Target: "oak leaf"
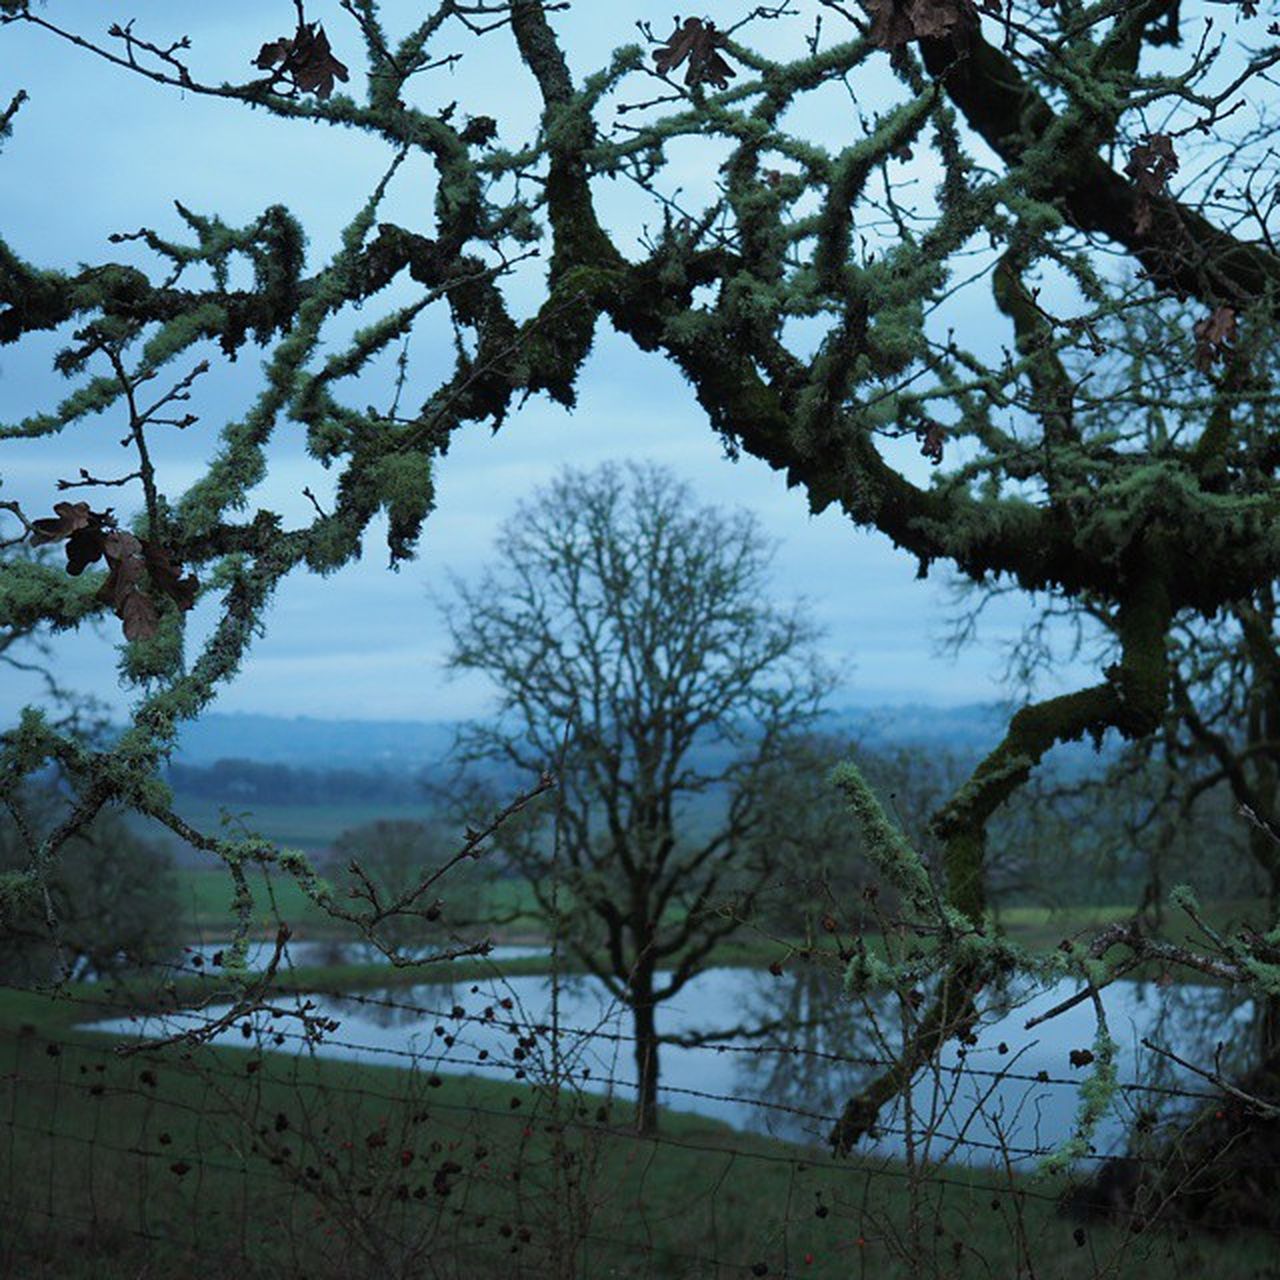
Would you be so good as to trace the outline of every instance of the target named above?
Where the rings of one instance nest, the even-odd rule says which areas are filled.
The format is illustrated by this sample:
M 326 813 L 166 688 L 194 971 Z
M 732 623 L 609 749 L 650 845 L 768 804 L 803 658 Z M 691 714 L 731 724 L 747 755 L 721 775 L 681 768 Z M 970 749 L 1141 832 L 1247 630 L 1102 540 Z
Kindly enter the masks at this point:
M 920 452 L 935 466 L 943 462 L 946 431 L 944 426 L 930 418 L 926 418 L 922 424 L 915 429 L 915 435 L 920 444 Z
M 276 78 L 289 77 L 298 91 L 305 93 L 314 92 L 321 100 L 330 96 L 336 80 L 345 83 L 349 80 L 349 70 L 334 54 L 321 24 L 302 23 L 292 37 L 284 37 L 263 44 L 253 64 L 263 70 L 273 71 Z
M 67 572 L 75 577 L 100 559 L 105 559 L 108 573 L 96 597 L 110 606 L 123 623 L 125 638 L 131 641 L 155 636 L 160 618 L 150 590 L 164 592 L 183 612 L 193 608 L 199 583 L 193 574 L 181 576 L 181 565 L 165 547 L 116 528 L 111 509 L 101 512 L 92 511 L 86 502 L 54 504 L 55 516 L 31 521 L 31 540 L 36 546 L 66 539 Z
M 1210 315 L 1196 322 L 1193 328 L 1196 343 L 1195 356 L 1195 367 L 1205 373 L 1213 363 L 1231 349 L 1229 345 L 1236 335 L 1236 311 L 1227 305 L 1218 305 Z
M 38 519 L 31 522 L 32 542 L 38 545 L 67 538 L 77 531 L 90 527 L 97 527 L 110 519 L 111 511 L 96 513 L 90 510 L 88 503 L 82 502 L 73 503 L 59 502 L 54 504 L 55 517 Z
M 689 61 L 684 82 L 688 88 L 705 82 L 719 89 L 727 89 L 729 79 L 736 77 L 736 72 L 724 59 L 718 51 L 726 42 L 726 37 L 717 30 L 714 23 L 697 18 L 686 18 L 682 24 L 677 16 L 675 29 L 670 37 L 653 55 L 658 72 L 665 75 Z
M 971 27 L 977 20 L 977 8 L 972 0 L 870 0 L 868 7 L 872 20 L 869 38 L 877 47 L 891 49 L 921 38 L 943 38 Z M 987 12 L 993 11 L 984 3 Z
M 103 556 L 103 534 L 99 528 L 87 527 L 75 531 L 68 540 L 66 549 L 67 571 L 73 576 L 79 576 L 85 568 L 94 563 Z
M 158 615 L 154 604 L 145 592 L 146 563 L 141 541 L 133 534 L 114 529 L 103 537 L 102 552 L 108 563 L 108 575 L 97 597 L 110 605 L 124 624 L 124 633 L 127 640 L 146 639 L 154 635 L 158 626 Z
M 276 41 L 267 42 L 262 45 L 258 54 L 254 61 L 254 65 L 263 70 L 270 70 L 278 63 L 287 59 L 292 48 L 292 41 L 287 38 L 282 38 Z
M 182 611 L 190 610 L 194 605 L 198 582 L 194 574 L 181 576 L 181 563 L 175 561 L 167 549 L 153 542 L 144 540 L 142 546 L 148 574 L 153 585 L 168 595 Z
M 1151 227 L 1151 198 L 1166 196 L 1169 179 L 1179 170 L 1179 161 L 1169 135 L 1158 133 L 1145 136 L 1143 141 L 1132 148 L 1125 170 L 1137 189 L 1134 219 L 1135 231 L 1144 235 Z
M 123 622 L 123 631 L 126 639 L 130 641 L 152 638 L 158 630 L 159 620 L 156 608 L 150 597 L 139 588 L 135 588 L 126 595 L 123 600 L 116 608 L 116 612 Z

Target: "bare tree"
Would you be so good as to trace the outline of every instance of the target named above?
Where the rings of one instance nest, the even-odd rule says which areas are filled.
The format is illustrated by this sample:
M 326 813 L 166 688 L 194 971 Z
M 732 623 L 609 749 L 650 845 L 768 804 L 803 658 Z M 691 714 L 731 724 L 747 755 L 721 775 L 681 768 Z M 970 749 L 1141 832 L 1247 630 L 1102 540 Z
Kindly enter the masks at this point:
M 418 886 L 434 879 L 434 873 L 449 860 L 455 849 L 437 822 L 427 823 L 406 819 L 380 819 L 342 831 L 333 844 L 336 855 L 358 886 L 371 886 L 383 901 L 394 902 L 413 897 L 415 909 L 390 915 L 380 926 L 383 938 L 395 947 L 419 951 L 443 947 L 446 941 L 459 942 L 454 926 L 474 921 L 480 909 L 480 881 L 471 858 L 453 868 L 447 879 L 447 900 L 432 893 L 417 897 Z
M 448 610 L 453 668 L 487 673 L 502 691 L 498 715 L 463 734 L 466 759 L 502 762 L 525 774 L 554 768 L 561 781 L 555 836 L 548 807 L 509 842 L 509 853 L 528 877 L 542 912 L 575 954 L 632 1013 L 639 1089 L 638 1128 L 651 1132 L 657 1123 L 658 1005 L 681 990 L 740 921 L 745 905 L 771 874 L 771 844 L 760 837 L 767 800 L 759 784 L 794 734 L 815 720 L 827 682 L 812 649 L 816 631 L 799 606 L 783 612 L 766 601 L 770 549 L 751 515 L 694 506 L 689 489 L 659 467 L 611 465 L 590 473 L 568 470 L 521 508 L 499 536 L 497 564 L 475 586 L 458 585 L 459 603 Z
M 881 894 L 862 834 L 830 776 L 841 762 L 854 760 L 908 839 L 927 858 L 936 858 L 937 850 L 928 828 L 928 819 L 964 775 L 964 764 L 949 750 L 900 746 L 872 748 L 840 734 L 819 731 L 794 735 L 763 780 L 760 838 L 768 841 L 774 873 L 768 893 L 757 894 L 756 922 L 766 928 L 783 931 L 792 942 L 804 937 L 806 946 L 818 935 L 851 925 L 858 931 L 875 925 L 863 918 L 866 893 Z M 883 906 L 896 899 L 892 886 L 884 886 Z
M 132 829 L 118 809 L 105 808 L 68 842 L 67 851 L 46 881 L 47 895 L 28 891 L 13 873 L 29 864 L 31 842 L 43 834 L 52 820 L 61 787 L 57 778 L 29 784 L 21 806 L 0 811 L 0 982 L 45 983 L 60 978 L 104 977 L 171 960 L 178 955 L 182 939 L 177 888 L 168 850 Z

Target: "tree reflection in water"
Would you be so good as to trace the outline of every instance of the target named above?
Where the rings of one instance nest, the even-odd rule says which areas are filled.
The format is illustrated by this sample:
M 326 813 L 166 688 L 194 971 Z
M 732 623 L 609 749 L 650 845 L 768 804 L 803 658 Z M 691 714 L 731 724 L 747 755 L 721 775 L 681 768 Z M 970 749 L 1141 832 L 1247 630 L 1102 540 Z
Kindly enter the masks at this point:
M 1026 1019 L 1073 993 L 1070 984 L 1043 991 L 1022 983 L 1001 992 L 989 992 L 970 1044 L 952 1045 L 935 1065 L 918 1073 L 908 1095 L 882 1114 L 877 1148 L 924 1159 L 988 1163 L 1005 1158 L 1030 1166 L 1071 1135 L 1079 1105 L 1079 1084 L 1086 1076 L 1092 1021 L 1083 1007 L 1027 1032 Z M 825 1141 L 830 1121 L 849 1095 L 897 1056 L 921 994 L 882 991 L 858 998 L 846 995 L 838 971 L 812 963 L 799 965 L 779 979 L 762 973 L 745 994 L 744 1005 L 751 1021 L 784 1023 L 788 1029 L 736 1055 L 735 1092 L 768 1100 L 769 1106 L 752 1125 L 783 1138 Z M 1213 1092 L 1211 1085 L 1165 1056 L 1141 1047 L 1144 1039 L 1228 1077 L 1256 1065 L 1258 1038 L 1250 1033 L 1253 1003 L 1226 988 L 1123 982 L 1102 992 L 1111 1031 L 1119 1046 L 1118 1069 L 1122 1086 L 1094 1141 L 1098 1154 L 1134 1149 L 1176 1129 L 1195 1102 L 1183 1094 Z
M 882 1027 L 890 998 L 852 1000 L 844 992 L 840 974 L 829 967 L 811 962 L 800 963 L 780 978 L 762 972 L 744 995 L 745 1023 L 756 1025 L 784 1024 L 786 1029 L 758 1044 L 757 1051 L 738 1053 L 734 1093 L 766 1099 L 773 1105 L 760 1117 L 760 1127 L 773 1135 L 795 1140 L 798 1129 L 817 1143 L 823 1141 L 844 1100 L 875 1074 L 886 1057 L 887 1044 Z

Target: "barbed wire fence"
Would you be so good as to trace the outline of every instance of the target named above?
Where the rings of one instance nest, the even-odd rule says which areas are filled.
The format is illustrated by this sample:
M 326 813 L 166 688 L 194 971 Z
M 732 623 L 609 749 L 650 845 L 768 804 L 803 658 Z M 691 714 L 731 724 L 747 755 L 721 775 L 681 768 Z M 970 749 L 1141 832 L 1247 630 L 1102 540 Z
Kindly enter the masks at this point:
M 1018 1049 L 991 1067 L 973 1059 L 941 1063 L 877 1130 L 878 1141 L 849 1159 L 833 1159 L 821 1144 L 837 1113 L 789 1101 L 774 1084 L 779 1070 L 868 1071 L 892 1065 L 887 1055 L 827 1048 L 793 1035 L 743 1042 L 681 1044 L 708 1086 L 662 1081 L 663 1125 L 656 1134 L 637 1134 L 633 1121 L 634 1076 L 624 1065 L 635 1041 L 609 1015 L 574 1021 L 571 975 L 505 977 L 496 964 L 489 979 L 365 992 L 315 990 L 297 998 L 327 1029 L 258 1012 L 196 1044 L 225 1011 L 216 1003 L 197 1008 L 188 984 L 219 985 L 214 967 L 198 952 L 160 970 L 187 1008 L 124 1013 L 117 994 L 68 988 L 56 997 L 57 1028 L 30 1023 L 1 1028 L 3 1219 L 0 1265 L 6 1275 L 623 1276 L 1138 1275 L 1160 1263 L 1192 1275 L 1212 1247 L 1204 1231 L 1233 1231 L 1241 1274 L 1262 1274 L 1247 1259 L 1275 1257 L 1280 1232 L 1261 1227 L 1241 1237 L 1237 1222 L 1201 1220 L 1194 1230 L 1161 1218 L 1160 1205 L 1107 1198 L 1107 1178 L 1132 1180 L 1157 1154 L 1086 1154 L 1069 1178 L 1035 1176 L 1054 1142 L 1027 1141 L 1017 1115 L 1056 1093 L 1075 1098 L 1078 1078 L 1023 1069 Z M 1128 1124 L 1148 1110 L 1166 1115 L 1238 1106 L 1220 1090 L 1135 1080 L 1119 1085 Z M 710 1063 L 727 1060 L 766 1066 L 759 1087 L 716 1088 Z M 1093 1198 L 1071 1200 L 1070 1186 L 1093 1175 Z M 156 1032 L 198 1034 L 149 1049 Z M 531 984 L 549 986 L 556 998 L 535 1007 Z M 1012 1110 L 1001 1090 L 1023 1090 Z

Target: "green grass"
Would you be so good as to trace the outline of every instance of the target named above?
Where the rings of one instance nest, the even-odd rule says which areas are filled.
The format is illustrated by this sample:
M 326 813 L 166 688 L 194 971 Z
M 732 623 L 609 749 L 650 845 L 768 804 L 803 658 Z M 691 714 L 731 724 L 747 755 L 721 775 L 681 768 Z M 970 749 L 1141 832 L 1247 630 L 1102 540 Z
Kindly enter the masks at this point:
M 1056 1213 L 1058 1185 L 957 1168 L 912 1173 L 904 1165 L 840 1161 L 680 1113 L 663 1113 L 661 1140 L 636 1138 L 627 1105 L 591 1097 L 551 1096 L 526 1086 L 227 1049 L 120 1058 L 104 1038 L 67 1030 L 65 1009 L 40 997 L 0 996 L 0 1217 L 0 1274 L 33 1277 L 327 1277 L 651 1277 L 675 1280 L 748 1275 L 762 1262 L 771 1276 L 883 1277 L 887 1280 L 1027 1274 L 1025 1252 L 1045 1280 L 1085 1280 L 1112 1262 L 1112 1277 L 1266 1275 L 1269 1242 L 1238 1233 L 1224 1239 L 1090 1227 L 1082 1247 L 1073 1238 L 1074 1223 Z
M 273 936 L 281 921 L 287 922 L 299 938 L 314 939 L 351 936 L 351 927 L 331 917 L 307 897 L 295 879 L 281 872 L 271 874 L 256 868 L 249 872 L 249 882 L 257 904 L 254 919 L 254 935 L 264 937 Z M 193 938 L 221 938 L 229 935 L 233 924 L 232 905 L 233 884 L 227 870 L 221 867 L 197 868 L 175 868 L 179 903 L 186 929 Z M 539 921 L 531 914 L 533 899 L 527 883 L 517 879 L 499 879 L 484 885 L 479 910 L 482 917 L 500 922 L 497 928 L 506 936 L 542 933 Z
M 256 803 L 228 803 L 181 795 L 174 800 L 177 813 L 205 834 L 239 833 L 245 827 L 281 846 L 301 849 L 314 857 L 325 853 L 343 831 L 382 819 L 426 820 L 432 813 L 429 804 L 405 805 L 343 803 L 331 805 L 287 805 Z M 255 921 L 257 933 L 272 934 L 281 918 L 313 937 L 345 932 L 304 894 L 295 881 L 286 875 L 268 876 L 260 871 L 252 874 L 250 884 L 261 907 Z M 231 925 L 232 882 L 224 867 L 210 866 L 206 868 L 182 867 L 176 870 L 179 900 L 186 924 L 196 935 L 226 934 Z M 234 815 L 238 821 L 223 825 L 223 812 Z
M 57 1277 L 258 1276 L 553 1276 L 741 1277 L 763 1262 L 769 1275 L 908 1278 L 1019 1275 L 1075 1280 L 1096 1275 L 1267 1276 L 1273 1242 L 1236 1233 L 1225 1239 L 1090 1227 L 1081 1247 L 1055 1208 L 1059 1185 L 954 1168 L 923 1177 L 898 1164 L 842 1162 L 680 1113 L 665 1113 L 660 1142 L 631 1135 L 629 1107 L 585 1096 L 559 1105 L 525 1085 L 447 1077 L 435 1083 L 401 1070 L 220 1048 L 120 1059 L 112 1040 L 76 1030 L 74 1023 L 138 1008 L 216 999 L 217 980 L 181 980 L 166 992 L 76 986 L 60 1001 L 21 991 L 0 993 L 0 1275 Z M 486 961 L 458 961 L 441 970 L 370 965 L 307 966 L 278 976 L 281 991 L 349 991 L 491 975 Z M 278 842 L 317 851 L 345 828 L 390 815 L 387 806 L 258 806 L 252 824 Z M 1001 926 L 1026 947 L 1045 947 L 1131 914 L 1123 905 L 1055 910 L 1016 906 L 1000 912 Z M 258 932 L 269 935 L 284 918 L 303 939 L 340 933 L 289 877 L 254 872 Z M 179 871 L 185 926 L 207 938 L 228 934 L 231 885 L 225 869 Z M 719 946 L 708 964 L 801 964 L 797 946 L 747 930 Z M 530 889 L 518 879 L 494 882 L 485 910 L 501 917 L 530 908 Z M 1222 903 L 1205 907 L 1215 927 L 1256 911 L 1256 903 Z M 216 831 L 218 805 L 183 803 L 188 819 Z M 1184 916 L 1169 912 L 1164 936 L 1180 940 L 1192 931 Z M 546 971 L 544 958 L 503 963 L 510 975 Z M 447 1159 L 462 1165 L 443 1196 L 434 1181 Z M 532 931 L 528 919 L 504 926 L 508 933 Z M 408 807 L 389 816 L 422 816 Z
M 288 876 L 253 871 L 250 882 L 260 908 L 253 923 L 255 936 L 272 937 L 281 921 L 288 922 L 298 939 L 353 938 L 352 929 L 326 915 Z M 1130 917 L 1132 909 L 1119 905 L 1051 909 L 1022 906 L 1001 909 L 997 922 L 1013 941 L 1032 951 L 1050 951 L 1065 938 L 1090 936 L 1104 925 Z M 231 934 L 230 878 L 224 869 L 179 870 L 179 894 L 186 916 L 184 927 L 192 939 L 220 940 Z M 395 969 L 385 963 L 301 967 L 282 977 L 284 990 L 332 990 L 407 985 L 434 979 L 420 968 Z M 482 918 L 501 922 L 487 929 L 497 938 L 536 941 L 546 928 L 533 912 L 532 892 L 524 881 L 512 877 L 488 883 L 480 909 Z M 704 965 L 767 967 L 777 961 L 788 968 L 808 962 L 808 945 L 804 939 L 777 937 L 746 927 L 719 943 Z M 1261 903 L 1250 899 L 1204 904 L 1204 916 L 1213 928 L 1227 932 L 1245 918 L 1261 924 Z M 1204 940 L 1181 912 L 1167 911 L 1159 935 L 1169 941 L 1203 946 Z M 503 971 L 512 975 L 546 972 L 549 963 L 544 957 L 503 963 Z M 1207 982 L 1200 972 L 1175 968 L 1167 974 L 1176 981 Z M 814 942 L 819 957 L 830 957 L 835 943 L 821 935 Z M 1149 965 L 1133 972 L 1135 978 L 1162 977 L 1164 969 Z M 448 970 L 450 981 L 470 977 L 472 970 L 455 967 Z M 867 934 L 863 939 L 874 953 L 883 950 L 879 936 Z M 567 952 L 562 962 L 567 971 L 582 968 Z M 479 937 L 486 930 L 481 925 L 463 932 Z
M 241 819 L 248 828 L 274 842 L 314 853 L 326 850 L 343 831 L 380 820 L 428 820 L 434 812 L 430 803 L 404 804 L 347 802 L 327 805 L 291 805 L 256 802 L 217 801 L 200 797 L 177 795 L 174 805 L 180 816 L 200 830 L 212 834 L 241 829 L 236 821 L 224 829 L 221 820 L 224 811 Z
M 467 957 L 431 964 L 395 967 L 387 963 L 359 963 L 324 965 L 306 965 L 280 969 L 271 984 L 271 993 L 304 994 L 322 993 L 339 996 L 346 992 L 382 990 L 425 984 L 451 984 L 548 973 L 549 965 L 544 957 L 532 956 L 504 960 L 499 964 L 481 957 Z M 64 987 L 68 1000 L 92 1003 L 95 1017 L 119 1016 L 122 1010 L 165 1010 L 224 1003 L 242 994 L 215 970 L 196 976 L 184 976 L 159 984 L 147 979 L 136 981 L 124 980 L 101 984 L 77 983 Z M 560 968 L 563 973 L 583 972 L 582 966 L 563 959 Z
M 1131 918 L 1134 908 L 1127 904 L 1101 904 L 1097 905 L 1052 909 L 1034 906 L 1003 907 L 998 914 L 999 925 L 1013 939 L 1028 949 L 1047 950 L 1059 944 L 1063 939 L 1092 934 L 1106 925 Z M 1265 920 L 1265 902 L 1261 899 L 1226 899 L 1203 904 L 1203 917 L 1212 928 L 1221 932 L 1230 932 L 1246 920 L 1264 929 L 1271 927 Z M 1168 941 L 1180 943 L 1190 942 L 1204 947 L 1206 940 L 1183 911 L 1166 907 L 1156 936 Z M 1203 981 L 1203 976 L 1189 975 L 1193 980 Z
M 250 869 L 247 876 L 258 907 L 254 917 L 255 933 L 273 935 L 281 921 L 286 921 L 303 936 L 310 933 L 331 931 L 336 923 L 307 896 L 293 878 L 280 873 L 270 874 L 260 869 Z M 207 869 L 180 868 L 175 871 L 180 909 L 184 912 L 186 926 L 194 936 L 223 937 L 230 933 L 234 920 L 232 908 L 233 884 L 226 868 L 214 867 Z
M 1109 923 L 1132 914 L 1132 907 L 1124 905 L 1093 905 L 1082 907 L 1059 908 L 1055 909 L 1037 906 L 1016 906 L 1002 908 L 998 913 L 1001 924 L 1011 931 L 1039 928 L 1075 929 Z
M 343 831 L 379 820 L 426 820 L 433 814 L 430 805 L 392 805 L 383 803 L 319 805 L 227 804 L 195 797 L 177 796 L 176 809 L 183 818 L 206 834 L 238 833 L 242 828 L 236 823 L 224 827 L 221 822 L 222 810 L 243 816 L 244 826 L 280 846 L 301 849 L 322 863 L 321 857 Z M 255 931 L 261 935 L 273 934 L 281 918 L 306 937 L 345 935 L 347 927 L 335 922 L 309 899 L 290 876 L 255 871 L 249 880 L 260 907 L 255 919 Z M 178 897 L 187 927 L 207 937 L 230 929 L 232 884 L 226 869 L 212 864 L 206 867 L 177 867 Z M 500 879 L 486 886 L 482 910 L 496 919 L 531 910 L 533 898 L 530 888 L 519 879 Z M 530 921 L 511 921 L 508 927 L 529 927 Z M 341 870 L 327 873 L 342 879 Z

